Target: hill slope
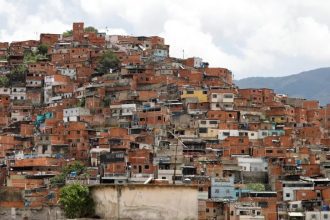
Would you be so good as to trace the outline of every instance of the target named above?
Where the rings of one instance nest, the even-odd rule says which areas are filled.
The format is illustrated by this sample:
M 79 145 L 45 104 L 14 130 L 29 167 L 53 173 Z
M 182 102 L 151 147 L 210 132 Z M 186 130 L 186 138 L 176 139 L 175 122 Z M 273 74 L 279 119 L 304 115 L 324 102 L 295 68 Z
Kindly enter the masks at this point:
M 270 88 L 274 89 L 276 93 L 287 94 L 292 97 L 296 97 L 310 99 L 315 99 L 319 100 L 321 105 L 325 105 L 330 102 L 330 67 L 326 68 L 323 68 L 307 71 L 301 73 L 283 77 L 250 77 L 235 81 L 236 85 L 240 88 Z

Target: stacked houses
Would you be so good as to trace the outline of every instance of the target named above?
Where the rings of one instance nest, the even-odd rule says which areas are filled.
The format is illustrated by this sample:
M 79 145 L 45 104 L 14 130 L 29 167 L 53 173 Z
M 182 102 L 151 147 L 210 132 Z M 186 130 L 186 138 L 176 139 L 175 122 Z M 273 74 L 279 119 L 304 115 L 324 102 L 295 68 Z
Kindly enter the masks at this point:
M 198 189 L 198 219 L 242 219 L 274 220 L 281 219 L 301 219 L 330 220 L 330 139 L 329 135 L 330 121 L 330 105 L 321 106 L 317 100 L 308 100 L 277 94 L 270 88 L 258 88 L 240 89 L 233 82 L 233 74 L 229 69 L 222 67 L 212 67 L 200 57 L 183 59 L 171 57 L 165 39 L 157 36 L 125 36 L 86 31 L 83 23 L 74 23 L 71 35 L 41 33 L 40 39 L 8 43 L 0 42 L 0 160 L 0 187 L 4 192 L 0 198 L 0 207 L 39 208 L 46 204 L 57 204 L 59 187 L 51 184 L 53 178 L 60 174 L 65 165 L 78 161 L 82 162 L 87 168 L 89 175 L 66 175 L 67 183 L 77 181 L 86 184 L 134 184 L 138 183 L 196 185 Z M 101 60 L 109 50 L 117 58 L 119 67 L 100 71 Z M 40 45 L 47 46 L 47 52 L 39 56 Z

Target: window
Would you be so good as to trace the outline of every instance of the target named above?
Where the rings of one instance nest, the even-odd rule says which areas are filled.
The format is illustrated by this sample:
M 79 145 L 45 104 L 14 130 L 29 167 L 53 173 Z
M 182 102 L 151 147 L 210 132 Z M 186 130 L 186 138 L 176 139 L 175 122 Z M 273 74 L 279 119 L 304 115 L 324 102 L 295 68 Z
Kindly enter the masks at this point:
M 217 98 L 217 94 L 213 94 L 212 96 L 213 98 Z
M 206 208 L 206 212 L 209 212 L 209 208 Z
M 209 124 L 218 124 L 218 122 L 216 121 L 209 121 Z
M 264 208 L 268 207 L 268 202 L 267 201 L 263 201 L 258 203 L 259 207 Z
M 161 120 L 162 118 L 163 117 L 159 116 L 158 115 L 157 120 Z
M 324 214 L 324 219 L 328 219 L 328 214 Z
M 219 193 L 219 189 L 215 189 L 215 193 Z
M 203 91 L 203 94 L 207 94 L 207 91 Z
M 266 150 L 266 153 L 273 153 L 273 150 Z
M 226 94 L 225 93 L 224 98 L 233 98 L 233 95 L 231 94 Z
M 311 217 L 312 219 L 316 219 L 316 215 L 314 214 L 312 214 Z
M 194 94 L 194 91 L 187 91 L 186 94 Z
M 209 129 L 205 128 L 199 128 L 199 133 L 207 133 L 207 130 Z
M 145 169 L 149 169 L 149 165 L 145 165 L 144 168 Z
M 290 197 L 290 193 L 286 193 L 286 197 Z

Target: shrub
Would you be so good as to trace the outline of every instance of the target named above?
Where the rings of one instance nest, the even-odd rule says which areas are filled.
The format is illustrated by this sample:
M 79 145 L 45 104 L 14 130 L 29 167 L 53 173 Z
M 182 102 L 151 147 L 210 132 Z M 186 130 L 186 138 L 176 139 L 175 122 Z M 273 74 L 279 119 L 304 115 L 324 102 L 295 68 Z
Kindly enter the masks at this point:
M 90 196 L 89 189 L 87 186 L 84 186 L 80 184 L 71 184 L 64 187 L 60 190 L 60 199 L 59 201 L 64 210 L 64 212 L 67 218 L 79 218 L 84 217 L 93 216 L 94 212 L 94 203 Z

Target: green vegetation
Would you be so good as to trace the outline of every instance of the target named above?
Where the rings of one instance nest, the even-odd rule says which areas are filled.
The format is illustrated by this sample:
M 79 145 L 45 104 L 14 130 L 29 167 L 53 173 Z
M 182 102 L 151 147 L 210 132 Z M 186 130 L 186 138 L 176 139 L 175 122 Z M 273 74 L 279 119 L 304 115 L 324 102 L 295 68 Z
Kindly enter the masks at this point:
M 103 98 L 105 99 L 102 100 L 102 107 L 109 107 L 110 103 L 111 102 L 110 97 L 107 96 Z
M 73 31 L 72 30 L 68 30 L 62 33 L 63 37 L 69 37 L 73 35 Z
M 82 174 L 85 170 L 86 169 L 85 165 L 78 161 L 75 161 L 74 163 L 66 165 L 67 166 L 63 167 L 61 174 L 58 175 L 50 179 L 50 182 L 52 187 L 59 186 L 61 186 L 60 187 L 65 185 L 65 180 L 69 173 L 70 174 L 72 172 L 76 172 L 77 176 L 78 175 Z
M 0 87 L 7 87 L 20 84 L 24 84 L 26 79 L 26 75 L 27 69 L 26 65 L 22 64 L 21 64 L 12 68 L 9 74 L 0 76 Z
M 21 83 L 25 83 L 26 79 L 27 66 L 25 64 L 21 64 L 17 66 L 16 66 L 11 70 L 10 74 L 7 74 L 6 77 L 8 78 L 8 85 L 10 86 Z M 6 82 L 7 80 L 4 79 L 3 81 Z
M 79 100 L 76 106 L 77 107 L 85 107 L 85 103 L 86 103 L 85 97 L 83 97 L 83 98 Z
M 23 62 L 27 64 L 30 63 L 32 63 L 37 62 L 37 58 L 36 54 L 30 51 L 28 51 L 24 53 L 24 57 Z
M 101 73 L 105 73 L 103 74 L 109 73 L 109 70 L 112 69 L 116 70 L 119 69 L 120 65 L 120 61 L 116 55 L 110 50 L 108 50 L 101 56 L 99 64 L 98 71 Z
M 40 44 L 38 47 L 38 54 L 45 55 L 47 55 L 48 51 L 48 45 L 44 44 Z
M 61 189 L 60 194 L 60 198 L 59 203 L 63 206 L 64 212 L 67 218 L 80 218 L 85 217 L 92 216 L 94 212 L 94 203 L 90 196 L 89 189 L 87 186 L 85 186 L 78 184 L 73 184 L 65 186 Z
M 39 52 L 35 53 L 31 51 L 27 51 L 24 53 L 24 57 L 23 62 L 26 64 L 30 63 L 34 63 L 38 61 L 38 60 L 42 60 L 47 59 L 47 55 L 48 47 L 47 45 L 39 45 L 38 47 L 38 51 Z
M 89 26 L 83 29 L 85 30 L 83 31 L 88 32 L 93 32 L 98 33 L 98 31 L 95 27 Z
M 9 86 L 9 81 L 8 77 L 4 76 L 0 76 L 0 87 L 5 87 Z
M 89 26 L 85 28 L 84 27 L 84 32 L 93 32 L 98 33 L 98 31 L 95 27 Z M 69 37 L 73 35 L 73 30 L 68 30 L 62 33 L 63 37 Z
M 260 183 L 250 183 L 246 185 L 247 189 L 251 190 L 252 191 L 265 191 L 265 185 Z

